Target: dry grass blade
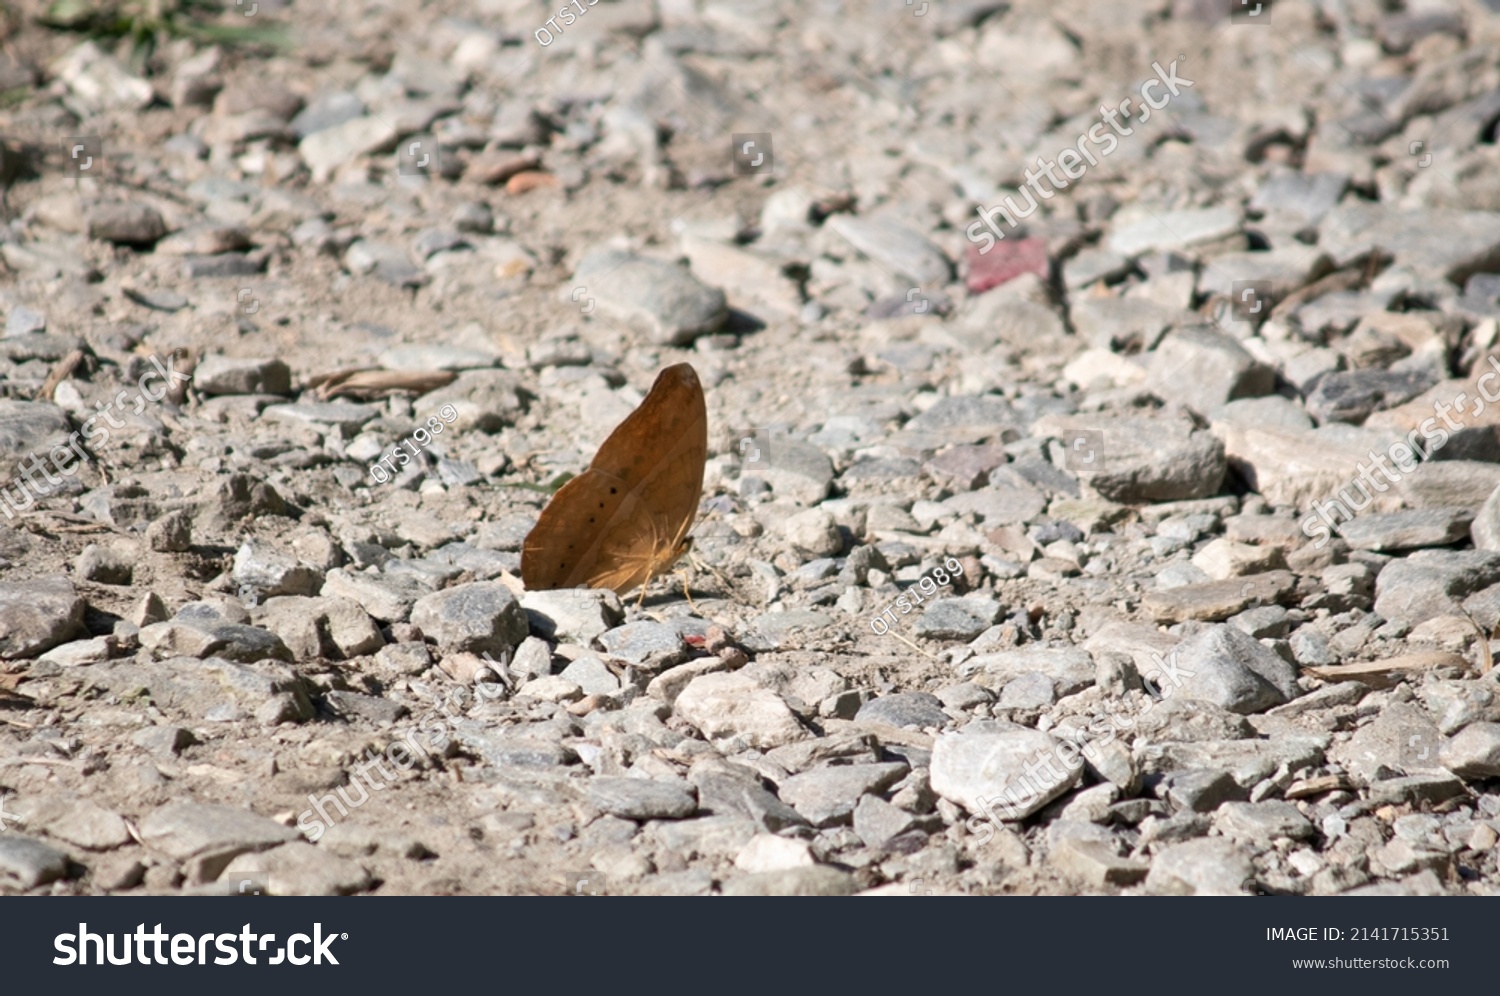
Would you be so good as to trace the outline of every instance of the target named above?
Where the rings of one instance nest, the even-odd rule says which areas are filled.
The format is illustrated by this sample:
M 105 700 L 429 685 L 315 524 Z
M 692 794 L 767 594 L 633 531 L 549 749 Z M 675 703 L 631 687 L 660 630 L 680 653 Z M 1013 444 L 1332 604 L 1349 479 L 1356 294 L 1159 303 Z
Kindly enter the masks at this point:
M 53 369 L 34 397 L 38 400 L 51 400 L 55 390 L 62 381 L 68 378 L 79 365 L 83 362 L 85 354 L 83 349 L 74 349 L 64 356 Z
M 0 707 L 10 707 L 27 708 L 34 705 L 34 701 L 28 696 L 16 690 L 18 684 L 26 675 L 17 673 L 15 674 L 0 674 Z
M 931 659 L 936 659 L 936 655 L 918 645 L 895 630 L 890 630 L 889 633 L 897 639 L 905 644 L 913 650 Z
M 1304 672 L 1326 681 L 1339 681 L 1356 680 L 1377 687 L 1387 687 L 1396 683 L 1404 677 L 1441 667 L 1455 667 L 1465 670 L 1470 668 L 1470 662 L 1460 654 L 1449 652 L 1422 652 L 1409 654 L 1387 659 L 1335 666 L 1305 668 Z
M 1468 612 L 1461 609 L 1464 615 L 1475 629 L 1479 637 L 1478 643 L 1481 675 L 1488 675 L 1493 667 L 1493 654 L 1489 644 L 1491 640 L 1500 635 L 1500 622 L 1497 622 L 1496 628 L 1488 634 Z
M 397 371 L 363 368 L 338 371 L 310 379 L 307 386 L 314 389 L 320 399 L 327 400 L 341 396 L 369 400 L 384 398 L 399 392 L 407 392 L 418 396 L 452 383 L 458 377 L 454 371 Z

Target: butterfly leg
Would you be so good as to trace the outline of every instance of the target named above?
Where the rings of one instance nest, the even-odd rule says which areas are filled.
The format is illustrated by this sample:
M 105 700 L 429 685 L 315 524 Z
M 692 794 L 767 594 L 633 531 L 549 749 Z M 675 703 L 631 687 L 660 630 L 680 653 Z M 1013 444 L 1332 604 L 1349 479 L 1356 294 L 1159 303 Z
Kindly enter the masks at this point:
M 722 591 L 727 594 L 732 590 L 728 579 L 725 575 L 710 564 L 700 559 L 690 551 L 688 555 L 691 566 L 696 570 L 706 570 L 716 578 L 721 586 Z
M 684 596 L 693 612 L 698 614 L 698 608 L 691 597 L 688 580 L 688 571 L 685 569 L 677 572 L 682 585 Z

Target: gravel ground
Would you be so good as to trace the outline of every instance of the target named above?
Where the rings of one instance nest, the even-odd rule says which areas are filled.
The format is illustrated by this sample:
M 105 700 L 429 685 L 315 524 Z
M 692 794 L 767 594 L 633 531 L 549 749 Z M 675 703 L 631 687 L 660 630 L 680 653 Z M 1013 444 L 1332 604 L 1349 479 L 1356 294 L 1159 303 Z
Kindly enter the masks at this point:
M 356 894 L 1493 894 L 1500 890 L 1500 694 L 1487 640 L 1500 614 L 1500 229 L 1500 6 L 1493 0 L 1092 2 L 584 0 L 558 8 L 517 0 L 227 5 L 216 24 L 280 28 L 284 44 L 208 43 L 181 29 L 145 53 L 42 22 L 40 4 L 0 6 L 0 316 L 0 893 Z M 644 594 L 523 591 L 518 552 L 551 488 L 580 469 L 667 364 L 693 363 L 708 395 L 709 456 L 692 557 Z

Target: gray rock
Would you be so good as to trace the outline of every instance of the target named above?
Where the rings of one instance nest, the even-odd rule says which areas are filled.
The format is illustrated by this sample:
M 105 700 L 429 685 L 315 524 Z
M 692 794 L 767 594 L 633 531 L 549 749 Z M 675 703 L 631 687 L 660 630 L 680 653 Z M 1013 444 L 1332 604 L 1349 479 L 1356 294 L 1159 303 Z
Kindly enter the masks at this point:
M 1454 551 L 1420 550 L 1404 558 L 1393 560 L 1382 568 L 1376 580 L 1374 612 L 1388 620 L 1403 620 L 1413 623 L 1440 615 L 1456 614 L 1456 608 L 1463 598 L 1500 580 L 1500 553 L 1485 551 Z
M 1080 879 L 1096 890 L 1107 885 L 1126 886 L 1138 883 L 1147 875 L 1149 868 L 1143 863 L 1122 858 L 1108 842 L 1072 837 L 1064 837 L 1048 855 L 1049 862 L 1065 874 Z
M 1047 498 L 1044 492 L 1023 480 L 1016 480 L 1011 472 L 1002 469 L 992 473 L 989 487 L 954 495 L 943 502 L 944 506 L 961 515 L 979 515 L 982 519 L 982 525 L 987 528 L 998 526 L 1024 523 L 1037 517 L 1046 508 Z
M 1308 627 L 1303 627 L 1291 636 L 1289 643 L 1293 656 L 1301 666 L 1324 666 L 1336 663 L 1337 659 L 1325 634 Z
M 295 557 L 283 553 L 267 542 L 259 540 L 247 540 L 236 553 L 232 575 L 237 584 L 256 590 L 262 596 L 291 595 L 313 595 L 321 589 L 325 580 L 323 573 L 298 561 Z
M 1465 794 L 1466 788 L 1463 781 L 1446 771 L 1422 771 L 1403 777 L 1385 778 L 1371 783 L 1368 790 L 1368 798 L 1373 804 L 1408 805 L 1420 807 L 1424 804 L 1435 805 Z
M 75 569 L 83 579 L 101 584 L 116 585 L 130 585 L 133 575 L 133 558 L 123 551 L 94 544 L 88 544 L 80 553 L 75 562 Z
M 1215 838 L 1206 838 L 1169 845 L 1155 855 L 1145 882 L 1145 889 L 1149 894 L 1162 895 L 1234 896 L 1248 894 L 1255 880 L 1254 868 L 1249 856 L 1231 841 Z
M 857 887 L 854 878 L 849 873 L 823 865 L 815 865 L 743 876 L 724 882 L 721 892 L 725 896 L 845 896 L 854 894 Z
M 1142 599 L 1142 607 L 1149 616 L 1159 623 L 1176 623 L 1188 620 L 1219 621 L 1244 611 L 1253 606 L 1292 600 L 1296 587 L 1296 576 L 1287 571 L 1268 571 L 1261 573 L 1147 592 Z
M 1328 735 L 1287 733 L 1272 739 L 1248 739 L 1228 741 L 1165 742 L 1151 743 L 1136 752 L 1143 774 L 1199 769 L 1226 769 L 1242 788 L 1248 788 L 1267 778 L 1283 765 L 1293 770 L 1322 763 L 1330 740 Z
M 325 656 L 348 659 L 374 653 L 386 644 L 379 628 L 356 601 L 337 597 L 325 597 L 318 600 L 312 611 L 318 614 L 319 630 L 326 633 L 325 650 L 330 643 L 334 652 Z
M 1084 485 L 1104 498 L 1121 503 L 1155 502 L 1200 498 L 1217 493 L 1226 469 L 1224 444 L 1215 435 L 1177 417 L 1113 416 L 1045 416 L 1034 425 L 1033 434 L 1056 438 L 1067 455 L 1064 466 L 1081 476 Z
M 184 258 L 183 273 L 189 279 L 216 279 L 255 276 L 265 271 L 265 255 L 228 252 L 211 255 L 189 255 Z
M 1423 208 L 1404 210 L 1356 199 L 1340 205 L 1325 216 L 1319 227 L 1318 247 L 1331 255 L 1339 268 L 1375 248 L 1395 255 L 1395 267 L 1408 268 L 1421 276 L 1447 280 L 1460 285 L 1470 273 L 1484 269 L 1500 252 L 1500 213 Z
M 406 706 L 378 696 L 337 689 L 325 693 L 324 701 L 336 715 L 351 719 L 364 719 L 379 725 L 387 725 L 395 722 L 410 713 Z
M 1262 285 L 1262 316 L 1266 318 L 1269 305 L 1308 284 L 1331 269 L 1328 259 L 1320 253 L 1310 252 L 1301 243 L 1293 243 L 1268 250 L 1226 253 L 1212 257 L 1199 276 L 1197 289 L 1200 294 L 1230 297 L 1238 285 L 1253 281 Z
M 379 414 L 375 408 L 369 406 L 340 401 L 330 402 L 304 402 L 270 406 L 261 413 L 263 418 L 289 422 L 311 427 L 322 432 L 336 430 L 351 437 L 361 426 Z
M 1098 280 L 1114 280 L 1127 274 L 1131 267 L 1130 260 L 1121 254 L 1104 249 L 1085 247 L 1063 263 L 1063 283 L 1071 290 L 1084 287 Z
M 525 408 L 517 378 L 512 372 L 487 369 L 467 369 L 449 386 L 424 396 L 424 400 L 437 409 L 446 404 L 452 404 L 458 413 L 452 428 L 459 432 L 479 431 L 492 434 L 513 423 Z M 460 362 L 459 357 L 451 357 L 448 362 Z M 438 362 L 440 358 L 432 357 L 427 362 Z M 477 363 L 477 359 L 473 361 L 461 361 L 470 364 Z
M 223 805 L 193 802 L 173 802 L 155 808 L 140 823 L 141 837 L 146 846 L 187 865 L 190 880 L 200 883 L 215 880 L 235 857 L 246 852 L 259 852 L 296 839 L 295 831 L 247 810 Z
M 1466 727 L 1442 746 L 1439 756 L 1441 763 L 1460 777 L 1475 780 L 1500 776 L 1500 723 L 1490 722 L 1477 722 Z
M 1259 712 L 1300 695 L 1295 669 L 1263 644 L 1234 627 L 1217 625 L 1185 640 L 1168 656 L 1156 674 L 1142 673 L 1145 678 L 1159 684 L 1164 696 L 1206 700 L 1240 714 Z
M 688 656 L 688 650 L 680 632 L 662 623 L 644 621 L 623 625 L 610 630 L 599 637 L 599 642 L 609 654 L 627 662 L 655 670 L 661 670 L 680 663 Z
M 4 336 L 8 338 L 12 337 L 45 332 L 47 327 L 46 316 L 22 305 L 14 305 L 7 316 Z
M 311 172 L 315 183 L 325 182 L 337 168 L 359 156 L 390 148 L 398 136 L 397 128 L 382 116 L 358 116 L 307 133 L 298 144 L 298 151 Z
M 700 335 L 717 330 L 728 316 L 723 291 L 703 285 L 688 271 L 674 264 L 618 250 L 595 250 L 581 260 L 563 296 L 567 298 L 575 287 L 584 286 L 604 317 L 612 317 L 638 327 L 660 345 L 680 345 L 688 343 Z
M 1146 385 L 1159 397 L 1182 403 L 1204 415 L 1235 399 L 1259 397 L 1271 393 L 1275 383 L 1275 371 L 1257 360 L 1234 338 L 1208 328 L 1190 328 L 1169 333 L 1157 347 L 1152 356 Z
M 222 356 L 210 356 L 194 369 L 193 384 L 201 393 L 208 395 L 287 394 L 291 392 L 291 371 L 285 362 L 275 358 L 253 359 L 234 359 Z
M 1180 308 L 1164 305 L 1151 300 L 1131 297 L 1093 297 L 1085 295 L 1073 300 L 1070 313 L 1077 334 L 1094 347 L 1113 351 L 1136 353 L 1152 349 L 1170 328 L 1194 320 L 1194 316 Z M 1123 357 L 1111 364 L 1113 369 L 1132 379 L 1138 379 L 1140 367 Z
M 365 111 L 364 103 L 354 93 L 347 91 L 330 91 L 318 95 L 311 100 L 290 120 L 290 126 L 299 138 L 340 125 L 363 115 Z
M 1081 777 L 1083 766 L 1076 750 L 1071 751 L 1072 759 L 1079 762 L 1075 768 L 1062 759 L 1070 750 L 1052 736 L 1035 730 L 1017 729 L 1005 732 L 940 734 L 934 743 L 930 772 L 931 787 L 936 793 L 972 813 L 990 815 L 993 822 L 1024 819 L 1075 786 Z
M 1403 550 L 1450 545 L 1468 536 L 1475 513 L 1465 508 L 1425 508 L 1417 510 L 1363 515 L 1338 525 L 1338 533 L 1352 548 L 1381 551 Z
M 893 694 L 871 699 L 862 705 L 855 717 L 857 721 L 883 724 L 896 727 L 913 727 L 919 729 L 945 726 L 953 721 L 943 710 L 941 701 L 937 697 L 927 693 L 915 692 Z
M 1428 710 L 1438 717 L 1438 729 L 1445 734 L 1454 734 L 1473 722 L 1500 722 L 1500 685 L 1486 678 L 1469 681 L 1430 680 L 1421 687 L 1422 699 Z
M 1164 775 L 1157 789 L 1159 795 L 1163 795 L 1179 810 L 1201 813 L 1213 812 L 1230 800 L 1243 800 L 1246 796 L 1246 790 L 1237 783 L 1230 772 L 1220 769 L 1194 769 L 1184 771 L 1170 772 Z
M 1313 429 L 1313 422 L 1301 406 L 1287 398 L 1274 394 L 1266 397 L 1241 398 L 1222 405 L 1208 413 L 1215 427 L 1227 423 L 1252 426 L 1270 426 L 1295 432 Z
M 1362 423 L 1373 413 L 1401 405 L 1434 386 L 1440 377 L 1428 368 L 1400 371 L 1390 371 L 1368 368 L 1356 370 L 1330 373 L 1320 379 L 1306 400 L 1307 411 L 1321 424 L 1336 422 Z
M 133 247 L 144 247 L 154 245 L 166 232 L 166 225 L 158 211 L 148 205 L 132 202 L 107 202 L 92 206 L 87 213 L 87 232 L 90 238 Z
M 1263 606 L 1252 608 L 1226 619 L 1227 624 L 1258 640 L 1264 638 L 1283 638 L 1287 636 L 1291 626 L 1287 611 L 1279 606 Z
M 87 640 L 81 640 L 65 643 L 42 655 L 39 660 L 54 663 L 61 667 L 74 667 L 101 662 L 109 659 L 113 651 L 117 649 L 117 642 L 114 637 L 98 637 Z
M 386 623 L 406 621 L 416 601 L 432 592 L 432 583 L 413 574 L 387 574 L 377 571 L 357 572 L 339 568 L 328 572 L 321 593 L 325 597 L 338 597 L 347 598 L 359 604 L 371 617 Z
M 1257 802 L 1227 802 L 1218 809 L 1216 825 L 1227 837 L 1265 847 L 1278 838 L 1305 839 L 1314 835 L 1316 829 L 1293 803 L 1280 800 Z
M 456 725 L 455 732 L 456 739 L 475 752 L 489 764 L 501 770 L 518 767 L 532 769 L 547 769 L 577 763 L 577 754 L 568 746 L 528 736 L 506 734 L 483 728 L 473 722 L 463 722 Z
M 744 676 L 736 673 L 709 673 L 694 678 L 678 696 L 672 706 L 676 715 L 694 726 L 708 739 L 718 742 L 729 741 L 763 749 L 774 748 L 806 737 L 807 733 L 781 697 Z
M 860 798 L 852 813 L 854 832 L 867 847 L 877 848 L 912 829 L 916 824 L 916 817 L 911 813 L 887 802 L 878 796 L 867 794 Z
M 1014 429 L 1020 424 L 1015 409 L 1003 398 L 987 395 L 956 395 L 943 398 L 926 410 L 910 419 L 903 428 L 904 432 L 947 436 L 957 441 L 973 441 L 978 438 L 999 436 L 1006 427 Z
M 807 443 L 778 436 L 764 440 L 764 444 L 754 447 L 760 457 L 753 462 L 746 462 L 742 468 L 742 475 L 752 475 L 768 484 L 776 494 L 804 506 L 816 505 L 828 495 L 834 476 L 833 465 L 827 454 L 817 447 Z
M 1001 606 L 993 599 L 978 594 L 956 598 L 947 598 L 931 602 L 923 611 L 914 628 L 914 635 L 920 638 L 931 639 L 968 641 L 974 639 L 1000 618 Z
M 451 587 L 418 599 L 411 609 L 411 622 L 422 629 L 424 635 L 436 642 L 443 653 L 510 654 L 528 634 L 526 617 L 517 599 L 505 585 L 499 582 L 475 582 Z
M 160 655 L 178 654 L 201 658 L 218 657 L 230 661 L 252 663 L 267 659 L 292 661 L 291 651 L 274 633 L 256 626 L 208 621 L 175 619 L 170 621 L 148 625 L 140 631 L 141 646 Z
M 133 112 L 142 110 L 152 102 L 155 94 L 150 83 L 127 70 L 123 64 L 91 40 L 74 47 L 52 67 L 52 73 L 68 87 L 67 101 L 80 118 L 117 111 Z
M 1096 665 L 1089 651 L 1079 647 L 1059 647 L 1029 646 L 1014 651 L 976 655 L 963 662 L 959 669 L 962 676 L 985 675 L 979 682 L 989 687 L 1003 687 L 1010 682 L 1029 673 L 1041 673 L 1051 681 L 1058 695 L 1069 695 L 1089 686 L 1095 679 Z
M 68 876 L 69 862 L 66 853 L 38 840 L 13 834 L 0 835 L 0 883 L 23 889 L 31 889 Z
M 779 793 L 782 800 L 790 804 L 815 827 L 826 827 L 850 822 L 857 801 L 866 793 L 881 793 L 905 776 L 908 770 L 906 763 L 893 762 L 877 764 L 828 765 L 795 775 L 780 784 Z
M 0 400 L 0 467 L 14 483 L 0 492 L 4 502 L 0 507 L 8 522 L 12 521 L 15 509 L 27 509 L 36 501 L 35 488 L 46 489 L 44 478 L 37 478 L 38 466 L 45 467 L 45 455 L 60 445 L 66 445 L 72 427 L 66 415 L 56 406 L 50 403 L 7 400 Z M 33 484 L 29 487 L 19 481 L 29 468 Z M 27 460 L 33 453 L 37 455 L 37 464 Z M 27 336 L 22 343 L 44 337 Z M 17 463 L 25 463 L 25 468 L 18 468 Z M 15 498 L 10 497 L 12 489 L 17 493 Z
M 177 726 L 152 726 L 132 734 L 130 739 L 131 743 L 156 756 L 169 759 L 197 741 L 189 731 Z
M 1394 702 L 1387 704 L 1372 721 L 1357 728 L 1346 742 L 1335 744 L 1329 751 L 1329 758 L 1341 764 L 1355 778 L 1370 782 L 1389 779 L 1398 772 L 1409 774 L 1440 768 L 1439 749 L 1441 738 L 1431 716 L 1418 705 L 1408 702 Z
M 963 682 L 958 684 L 947 686 L 934 693 L 945 707 L 961 711 L 971 709 L 978 705 L 988 703 L 995 699 L 991 691 L 978 684 L 971 682 Z
M 876 218 L 865 218 L 839 213 L 829 218 L 825 227 L 842 238 L 861 253 L 897 276 L 911 280 L 915 285 L 937 290 L 952 280 L 952 267 L 942 251 L 917 232 L 897 222 Z
M 806 821 L 802 815 L 765 788 L 755 778 L 723 771 L 705 770 L 696 767 L 688 776 L 697 788 L 700 811 L 721 816 L 731 816 L 751 821 L 766 831 L 774 833 L 791 826 L 805 825 Z
M 1471 526 L 1471 537 L 1476 549 L 1486 551 L 1500 551 L 1500 486 L 1496 486 L 1479 509 Z
M 146 531 L 146 543 L 153 551 L 161 553 L 177 553 L 189 551 L 192 545 L 192 537 L 193 515 L 189 510 L 179 509 L 168 513 L 150 523 Z
M 1002 690 L 998 702 L 999 708 L 1024 710 L 1041 709 L 1051 705 L 1056 701 L 1056 690 L 1052 680 L 1045 675 L 1033 672 L 1019 677 L 1007 683 Z
M 109 850 L 130 844 L 134 840 L 121 816 L 89 800 L 66 792 L 25 799 L 15 805 L 16 813 L 23 817 L 27 830 L 38 831 L 88 850 Z
M 302 841 L 294 841 L 259 853 L 241 854 L 233 859 L 218 877 L 218 883 L 230 895 L 256 894 L 278 896 L 333 896 L 350 895 L 368 890 L 374 884 L 369 872 L 355 861 Z
M 576 684 L 585 695 L 614 695 L 621 690 L 621 682 L 598 657 L 592 654 L 587 654 L 573 661 L 561 671 L 559 676 Z
M 1466 460 L 1442 460 L 1423 463 L 1420 473 L 1404 476 L 1398 486 L 1406 503 L 1415 508 L 1459 507 L 1474 510 L 1482 506 L 1500 485 L 1500 465 Z
M 191 226 L 176 232 L 160 241 L 155 251 L 164 255 L 198 256 L 212 256 L 235 252 L 243 252 L 252 248 L 253 243 L 248 230 L 237 225 L 205 224 Z M 195 371 L 195 384 L 201 388 L 204 365 L 215 359 L 228 359 L 221 357 L 209 357 Z M 228 360 L 229 364 L 243 361 Z
M 345 255 L 345 267 L 354 275 L 372 275 L 383 282 L 397 288 L 414 288 L 422 285 L 427 279 L 420 268 L 413 262 L 405 249 L 393 244 L 365 239 L 361 239 L 351 244 Z
M 795 549 L 815 557 L 829 557 L 836 556 L 843 551 L 843 538 L 832 514 L 824 508 L 811 508 L 788 517 L 783 523 L 783 529 L 786 539 Z
M 1307 173 L 1287 169 L 1275 172 L 1263 182 L 1249 204 L 1250 209 L 1278 218 L 1286 218 L 1299 227 L 1315 224 L 1337 205 L 1349 182 L 1348 174 L 1329 172 Z
M 1194 208 L 1164 211 L 1142 211 L 1132 217 L 1132 212 L 1123 211 L 1114 219 L 1115 225 L 1105 244 L 1109 250 L 1127 256 L 1136 256 L 1152 250 L 1180 250 L 1204 243 L 1219 241 L 1237 232 L 1240 226 L 1239 210 L 1228 207 Z
M 0 582 L 0 658 L 11 659 L 34 657 L 64 642 L 87 635 L 83 626 L 85 603 L 77 594 L 71 582 L 60 576 L 44 576 L 20 582 Z
M 424 344 L 396 346 L 381 353 L 378 362 L 383 369 L 396 371 L 409 370 L 438 370 L 459 371 L 490 368 L 494 367 L 498 359 L 496 354 L 488 350 L 443 343 Z M 429 394 L 424 400 L 434 401 L 438 396 Z
M 680 819 L 694 815 L 698 808 L 696 795 L 691 786 L 676 782 L 632 777 L 596 777 L 589 780 L 587 794 L 590 804 L 601 811 L 620 818 L 640 821 L 656 819 Z

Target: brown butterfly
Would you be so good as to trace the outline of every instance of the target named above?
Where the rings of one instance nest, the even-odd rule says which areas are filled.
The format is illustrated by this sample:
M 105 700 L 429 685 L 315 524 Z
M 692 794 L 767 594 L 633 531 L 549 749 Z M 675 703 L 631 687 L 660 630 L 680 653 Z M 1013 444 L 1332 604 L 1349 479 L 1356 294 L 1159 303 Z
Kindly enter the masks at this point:
M 612 589 L 620 595 L 646 583 L 685 554 L 691 545 L 687 537 L 700 501 L 707 449 L 707 422 L 704 395 L 695 369 L 685 362 L 662 370 L 643 402 L 605 440 L 586 471 L 557 490 L 524 542 L 521 564 L 522 580 L 529 591 L 585 586 Z

